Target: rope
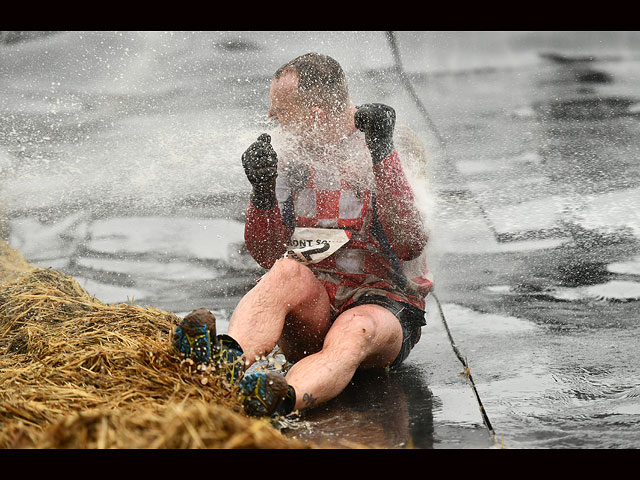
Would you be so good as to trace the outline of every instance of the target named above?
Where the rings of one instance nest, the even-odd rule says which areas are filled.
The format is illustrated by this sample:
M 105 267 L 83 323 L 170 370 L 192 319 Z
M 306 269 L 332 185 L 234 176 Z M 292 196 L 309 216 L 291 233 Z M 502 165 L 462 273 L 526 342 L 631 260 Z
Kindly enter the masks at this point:
M 409 94 L 418 108 L 429 128 L 437 139 L 444 154 L 444 158 L 454 170 L 458 170 L 451 162 L 446 151 L 446 140 L 437 127 L 431 118 L 426 108 L 417 94 L 402 64 L 401 54 L 398 45 L 394 31 L 387 31 L 386 36 L 390 46 L 394 60 L 394 69 Z M 500 235 L 495 228 L 481 202 L 469 191 L 471 200 L 472 199 L 480 211 L 481 215 L 498 244 L 502 241 Z
M 484 423 L 494 438 L 495 438 L 495 432 L 484 407 L 481 399 L 470 371 L 470 368 L 466 357 L 463 356 L 457 346 L 452 336 L 446 320 L 444 314 L 441 304 L 435 293 L 431 292 L 431 295 L 434 299 L 438 307 L 440 317 L 447 333 L 450 343 L 455 354 L 462 364 L 464 368 L 463 374 L 467 377 L 470 383 L 479 407 L 482 417 Z
M 386 34 L 395 63 L 394 69 L 404 85 L 407 91 L 412 98 L 431 130 L 433 132 L 444 151 L 446 146 L 446 141 L 429 115 L 425 107 L 420 98 L 417 94 L 402 64 L 400 51 L 393 31 L 387 31 Z M 431 295 L 434 299 L 438 307 L 440 317 L 444 326 L 451 345 L 455 354 L 462 364 L 464 368 L 463 374 L 468 378 L 479 407 L 482 417 L 484 423 L 495 440 L 495 433 L 474 382 L 467 359 L 462 354 L 458 348 L 453 338 L 445 317 L 441 304 L 437 296 L 431 291 Z M 487 215 L 481 204 L 473 197 L 480 210 L 486 222 L 497 241 L 499 241 L 499 237 L 497 232 L 489 220 Z
M 394 60 L 394 68 L 404 85 L 406 89 L 416 104 L 428 125 L 438 140 L 442 148 L 444 148 L 446 144 L 445 138 L 440 133 L 435 123 L 433 122 L 420 98 L 415 91 L 414 87 L 405 70 L 402 64 L 401 56 L 394 32 L 392 31 L 387 31 L 386 34 L 392 53 Z

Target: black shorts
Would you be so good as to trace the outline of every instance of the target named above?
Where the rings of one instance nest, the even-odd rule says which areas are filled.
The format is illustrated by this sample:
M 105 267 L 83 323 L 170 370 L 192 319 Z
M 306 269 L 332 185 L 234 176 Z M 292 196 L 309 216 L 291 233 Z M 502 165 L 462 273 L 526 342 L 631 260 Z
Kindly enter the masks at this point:
M 426 325 L 425 315 L 425 311 L 407 303 L 401 302 L 382 295 L 365 295 L 347 306 L 341 313 L 351 308 L 362 305 L 370 304 L 379 305 L 385 308 L 395 315 L 398 319 L 402 328 L 403 335 L 402 346 L 399 353 L 389 368 L 394 368 L 400 365 L 407 357 L 412 349 L 417 343 L 421 336 L 421 327 Z

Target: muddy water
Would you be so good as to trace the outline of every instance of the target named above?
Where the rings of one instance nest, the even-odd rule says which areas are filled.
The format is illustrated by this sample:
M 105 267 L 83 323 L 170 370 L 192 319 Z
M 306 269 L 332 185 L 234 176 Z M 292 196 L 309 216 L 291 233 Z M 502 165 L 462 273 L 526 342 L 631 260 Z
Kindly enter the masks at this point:
M 640 444 L 640 384 L 638 334 L 640 202 L 638 62 L 631 57 L 578 62 L 539 57 L 534 64 L 459 72 L 413 73 L 412 82 L 447 143 L 440 147 L 411 99 L 388 70 L 376 70 L 385 59 L 377 59 L 366 74 L 353 74 L 356 101 L 381 101 L 393 105 L 429 146 L 432 155 L 432 183 L 439 201 L 433 225 L 431 258 L 444 317 L 460 350 L 466 355 L 476 385 L 496 435 L 510 448 L 634 448 Z M 263 126 L 269 72 L 279 56 L 254 44 L 197 41 L 191 58 L 200 70 L 181 71 L 169 55 L 152 56 L 168 39 L 145 36 L 120 39 L 112 50 L 142 55 L 146 62 L 130 62 L 120 71 L 135 77 L 138 92 L 116 87 L 129 77 L 115 74 L 101 62 L 75 75 L 20 71 L 27 59 L 55 58 L 78 34 L 49 38 L 24 46 L 10 73 L 4 75 L 0 135 L 3 200 L 10 217 L 10 242 L 31 262 L 67 272 L 103 301 L 149 304 L 182 314 L 204 305 L 218 315 L 222 332 L 237 301 L 261 273 L 242 246 L 242 218 L 248 187 L 238 160 L 243 148 Z M 495 446 L 479 414 L 478 406 L 445 334 L 438 307 L 432 302 L 422 340 L 398 373 L 360 373 L 342 397 L 291 424 L 291 434 L 318 439 L 378 442 L 392 447 L 465 448 Z M 99 43 L 113 40 L 107 33 L 84 38 L 90 58 L 99 58 Z M 210 76 L 216 61 L 228 66 L 228 77 Z M 164 85 L 159 71 L 171 65 L 172 81 Z M 367 42 L 380 46 L 378 36 L 365 34 Z

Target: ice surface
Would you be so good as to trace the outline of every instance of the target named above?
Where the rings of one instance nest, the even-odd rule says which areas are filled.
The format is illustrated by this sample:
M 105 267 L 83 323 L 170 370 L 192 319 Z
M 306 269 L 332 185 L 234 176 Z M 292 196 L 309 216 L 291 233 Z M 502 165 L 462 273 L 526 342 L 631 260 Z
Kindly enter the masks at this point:
M 82 212 L 78 212 L 51 223 L 43 222 L 33 217 L 20 218 L 12 221 L 9 242 L 12 247 L 17 249 L 30 261 L 35 262 L 46 259 L 58 258 L 62 256 L 67 256 L 74 252 L 78 245 L 85 237 L 87 230 L 87 216 Z
M 88 248 L 96 252 L 112 254 L 153 254 L 164 257 L 176 257 L 213 260 L 229 261 L 231 254 L 230 245 L 243 241 L 244 223 L 225 219 L 201 219 L 158 217 L 124 217 L 94 221 L 89 228 L 90 238 L 87 243 Z
M 630 275 L 640 275 L 640 256 L 637 256 L 632 259 L 628 261 L 616 262 L 611 264 L 607 266 L 607 270 L 613 273 L 623 274 Z
M 80 257 L 76 261 L 77 265 L 100 271 L 118 273 L 124 274 L 129 276 L 157 278 L 169 281 L 189 281 L 212 280 L 220 276 L 221 272 L 212 268 L 207 268 L 188 262 L 182 261 L 160 262 L 156 261 L 130 260 L 123 260 L 103 258 Z
M 558 287 L 550 290 L 549 294 L 555 298 L 568 301 L 591 300 L 598 300 L 629 301 L 640 300 L 640 282 L 617 280 L 612 280 L 607 282 L 595 285 L 572 288 L 568 288 Z
M 591 229 L 597 229 L 605 231 L 615 231 L 621 229 L 627 230 L 633 233 L 636 237 L 640 238 L 640 194 L 640 188 L 632 188 L 628 189 L 616 191 L 599 195 L 594 195 L 585 197 L 583 210 L 576 214 L 576 219 L 584 228 Z
M 535 331 L 538 327 L 534 323 L 524 319 L 508 316 L 478 312 L 462 306 L 454 304 L 443 304 L 442 306 L 445 317 L 452 331 L 465 335 L 496 335 L 517 333 Z
M 540 164 L 542 160 L 541 156 L 535 152 L 525 152 L 519 155 L 497 159 L 487 159 L 459 160 L 455 163 L 458 170 L 465 175 L 476 175 L 484 173 L 497 173 L 508 172 L 509 170 L 520 169 L 524 166 L 531 165 L 535 166 Z
M 130 303 L 132 302 L 139 303 L 139 301 L 151 296 L 151 293 L 142 289 L 116 286 L 81 277 L 75 277 L 78 283 L 89 293 L 94 296 L 99 300 L 106 304 L 125 303 Z

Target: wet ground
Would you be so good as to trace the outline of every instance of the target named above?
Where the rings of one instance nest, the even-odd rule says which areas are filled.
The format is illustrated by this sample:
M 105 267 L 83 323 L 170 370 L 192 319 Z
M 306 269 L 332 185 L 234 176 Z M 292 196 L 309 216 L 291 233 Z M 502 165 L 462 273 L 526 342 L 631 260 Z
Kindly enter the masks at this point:
M 433 219 L 431 259 L 443 316 L 433 298 L 429 300 L 428 321 L 422 340 L 399 371 L 360 373 L 341 397 L 291 422 L 289 434 L 314 440 L 363 442 L 393 447 L 444 448 L 513 448 L 636 448 L 640 443 L 640 382 L 638 338 L 640 287 L 640 161 L 640 93 L 637 89 L 640 63 L 632 58 L 581 58 L 546 55 L 533 65 L 436 74 L 414 73 L 410 78 L 446 143 L 438 144 L 420 112 L 392 72 L 372 69 L 354 76 L 353 94 L 357 101 L 387 102 L 424 138 L 432 155 L 432 184 L 439 204 Z M 217 314 L 221 331 L 239 298 L 261 274 L 242 246 L 242 223 L 248 185 L 241 175 L 238 156 L 262 126 L 270 69 L 254 68 L 264 74 L 242 77 L 252 64 L 247 59 L 237 75 L 214 84 L 181 78 L 211 93 L 203 104 L 191 88 L 157 89 L 133 99 L 117 91 L 95 93 L 51 84 L 43 74 L 26 86 L 5 74 L 0 139 L 3 154 L 4 196 L 10 218 L 10 243 L 34 263 L 71 274 L 104 302 L 135 301 L 183 314 L 203 306 Z M 467 362 L 496 437 L 490 436 L 468 380 L 446 334 L 445 322 Z M 219 57 L 234 66 L 234 58 L 250 59 L 251 45 L 240 45 Z M 43 44 L 55 53 L 55 39 Z

